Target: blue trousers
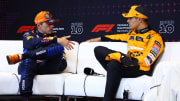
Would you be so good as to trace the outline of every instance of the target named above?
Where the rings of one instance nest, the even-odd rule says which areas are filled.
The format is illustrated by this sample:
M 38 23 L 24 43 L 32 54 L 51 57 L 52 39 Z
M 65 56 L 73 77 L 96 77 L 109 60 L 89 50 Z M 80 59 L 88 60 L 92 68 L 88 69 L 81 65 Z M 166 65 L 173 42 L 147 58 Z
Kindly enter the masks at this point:
M 23 57 L 24 59 L 20 64 L 18 68 L 18 73 L 21 74 L 21 78 L 19 86 L 20 88 L 20 93 L 22 96 L 27 98 L 32 95 L 33 80 L 35 75 L 40 74 L 38 75 L 49 74 L 56 74 L 61 72 L 66 68 L 67 64 L 65 59 L 63 56 L 64 49 L 61 45 L 55 44 L 54 44 L 49 45 L 49 46 L 33 50 L 30 50 L 23 54 Z M 43 60 L 40 62 L 38 62 L 38 60 Z

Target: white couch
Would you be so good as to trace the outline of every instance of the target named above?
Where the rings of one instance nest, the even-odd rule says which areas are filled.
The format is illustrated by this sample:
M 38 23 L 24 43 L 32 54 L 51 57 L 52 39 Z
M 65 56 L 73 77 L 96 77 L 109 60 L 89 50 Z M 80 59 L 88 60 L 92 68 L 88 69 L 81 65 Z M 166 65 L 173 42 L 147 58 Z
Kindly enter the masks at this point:
M 94 47 L 101 45 L 106 46 L 113 49 L 121 52 L 126 53 L 127 51 L 126 43 L 116 42 L 84 42 L 79 45 L 77 42 L 75 42 L 74 49 L 69 51 L 65 50 L 67 58 L 68 66 L 66 70 L 62 74 L 42 75 L 38 75 L 34 78 L 33 93 L 35 95 L 51 95 L 80 96 L 103 97 L 104 93 L 106 80 L 106 76 L 86 76 L 84 73 L 84 68 L 87 67 L 93 68 L 95 72 L 106 75 L 106 71 L 102 67 L 95 58 L 94 53 Z M 17 69 L 18 65 L 7 65 L 6 55 L 11 54 L 22 53 L 22 41 L 5 41 L 1 40 L 0 43 L 1 47 L 0 52 L 1 59 L 0 64 L 1 64 L 0 69 L 0 95 L 15 95 L 19 94 L 18 91 L 19 75 L 17 75 Z M 121 99 L 123 98 L 123 94 L 124 90 L 129 90 L 129 99 L 138 100 L 143 100 L 144 96 L 149 92 L 154 83 L 153 77 L 144 75 L 136 78 L 123 78 L 120 85 L 117 93 L 116 98 Z M 171 61 L 180 61 L 180 55 L 176 53 L 180 50 L 180 42 L 166 42 L 165 50 L 156 67 L 155 71 L 161 71 L 161 69 L 165 71 L 167 67 L 165 64 L 163 68 L 161 64 Z M 159 75 L 160 75 L 159 80 L 166 73 L 160 72 Z
M 114 42 L 95 42 L 87 43 L 89 42 L 85 42 L 80 44 L 79 48 L 78 57 L 77 70 L 77 74 L 75 74 L 68 76 L 65 80 L 65 88 L 64 95 L 81 96 L 102 97 L 103 97 L 105 89 L 106 77 L 100 76 L 86 76 L 83 71 L 85 67 L 89 67 L 94 69 L 95 72 L 106 75 L 106 73 L 102 66 L 101 66 L 95 58 L 94 53 L 94 47 L 102 45 L 124 53 L 128 52 L 127 51 L 127 45 L 126 43 Z M 123 78 L 121 82 L 117 93 L 116 98 L 122 99 L 124 90 L 128 90 L 129 92 L 129 99 L 136 100 L 143 100 L 145 95 L 150 91 L 150 88 L 157 85 L 157 81 L 156 84 L 152 77 L 144 75 L 136 78 Z M 164 64 L 168 63 L 170 64 L 170 61 L 180 61 L 180 55 L 176 53 L 180 50 L 180 43 L 178 42 L 166 42 L 165 45 L 165 49 L 159 60 L 159 62 L 157 63 L 155 71 L 156 71 L 154 76 L 158 73 L 159 78 L 158 82 L 160 83 L 160 81 L 167 72 L 169 67 L 168 68 L 169 65 L 161 65 Z
M 99 46 L 99 45 L 108 47 L 121 52 L 126 53 L 127 51 L 127 45 L 126 43 L 114 42 L 93 42 L 91 43 L 87 42 L 83 42 L 85 43 L 81 43 L 79 47 L 78 57 L 77 70 L 77 74 L 72 74 L 74 75 L 68 76 L 65 80 L 65 90 L 64 94 L 66 95 L 85 96 L 99 97 L 103 97 L 105 89 L 106 77 L 100 76 L 90 76 L 86 77 L 86 76 L 84 73 L 84 68 L 87 67 L 93 68 L 95 72 L 106 75 L 106 72 L 100 64 L 96 59 L 94 55 L 94 47 Z M 117 93 L 116 98 L 123 98 L 123 94 L 124 90 L 129 90 L 129 97 L 130 99 L 139 100 L 143 97 L 144 91 L 147 91 L 149 86 L 150 86 L 151 77 L 147 76 L 140 76 L 142 77 L 134 78 L 123 78 L 120 85 Z M 72 85 L 73 83 L 73 87 Z
M 17 72 L 18 64 L 12 65 L 8 65 L 6 58 L 6 55 L 11 54 L 23 53 L 22 41 L 2 41 L 1 39 L 0 44 L 1 47 L 0 52 L 0 65 L 0 95 L 15 95 L 19 94 L 19 90 L 18 92 L 19 87 L 19 83 L 20 75 L 17 74 Z M 64 91 L 64 82 L 65 78 L 73 73 L 76 73 L 77 55 L 79 44 L 76 42 L 75 41 L 74 49 L 69 51 L 65 50 L 67 58 L 67 62 L 68 62 L 66 70 L 65 69 L 64 73 L 59 74 L 45 75 L 39 75 L 35 76 L 34 80 L 33 89 L 33 94 L 36 95 L 63 95 Z

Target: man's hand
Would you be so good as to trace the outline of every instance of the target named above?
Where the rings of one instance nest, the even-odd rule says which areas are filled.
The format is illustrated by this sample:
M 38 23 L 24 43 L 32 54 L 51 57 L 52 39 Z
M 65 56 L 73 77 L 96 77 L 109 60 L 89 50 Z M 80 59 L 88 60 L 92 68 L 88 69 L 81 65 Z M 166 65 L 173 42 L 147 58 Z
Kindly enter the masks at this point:
M 60 44 L 68 50 L 69 50 L 73 49 L 73 45 L 74 45 L 76 44 L 72 41 L 68 40 L 68 38 L 72 37 L 69 35 L 70 36 L 66 36 L 59 38 L 57 38 L 57 43 Z
M 124 64 L 125 67 L 131 66 L 135 66 L 138 65 L 138 60 L 137 59 L 126 55 L 122 55 L 121 58 L 121 63 Z

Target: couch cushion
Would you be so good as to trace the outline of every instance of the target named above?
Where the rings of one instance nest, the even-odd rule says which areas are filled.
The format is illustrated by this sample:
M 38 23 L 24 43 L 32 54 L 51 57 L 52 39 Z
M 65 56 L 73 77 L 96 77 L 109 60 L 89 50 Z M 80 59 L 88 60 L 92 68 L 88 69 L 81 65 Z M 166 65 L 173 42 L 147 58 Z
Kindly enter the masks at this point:
M 106 77 L 100 76 L 87 76 L 83 74 L 76 74 L 68 76 L 65 80 L 65 95 L 82 96 L 102 97 L 104 96 L 105 87 L 106 81 Z M 144 96 L 145 92 L 150 90 L 149 88 L 151 84 L 151 77 L 147 76 L 143 75 L 145 76 L 143 76 L 136 78 L 123 78 L 117 92 L 116 98 L 120 98 L 121 99 L 123 98 L 123 94 L 124 90 L 129 90 L 129 99 L 138 100 L 142 100 Z
M 70 73 L 62 73 L 60 74 L 43 75 L 36 75 L 33 82 L 33 95 L 63 95 L 64 91 L 64 82 L 65 78 L 69 76 L 69 75 L 73 75 Z M 0 95 L 15 95 L 19 94 L 19 85 L 20 75 L 14 74 L 16 73 L 1 72 L 0 75 Z
M 73 74 L 69 76 L 65 79 L 64 94 L 66 95 L 81 96 L 85 96 L 84 89 L 84 82 L 86 75 L 82 74 Z
M 17 95 L 18 94 L 19 84 L 19 80 L 18 75 L 13 73 L 7 72 L 0 72 L 0 95 Z
M 33 86 L 33 94 L 36 95 L 63 95 L 64 91 L 63 92 L 64 88 L 64 82 L 65 78 L 69 76 L 70 75 L 72 74 L 70 73 L 62 73 L 60 74 L 43 75 L 36 75 L 34 79 Z

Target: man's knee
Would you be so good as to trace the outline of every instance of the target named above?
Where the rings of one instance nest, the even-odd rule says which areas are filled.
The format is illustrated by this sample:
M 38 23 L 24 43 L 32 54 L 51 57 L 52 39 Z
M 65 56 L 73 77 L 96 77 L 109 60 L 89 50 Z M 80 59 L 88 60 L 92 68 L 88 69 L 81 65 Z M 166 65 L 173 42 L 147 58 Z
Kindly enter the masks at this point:
M 19 64 L 18 69 L 18 74 L 22 74 L 20 73 L 27 71 L 29 69 L 31 69 L 35 71 L 33 72 L 37 71 L 33 69 L 37 69 L 37 65 L 36 60 L 29 58 L 28 58 L 24 60 Z
M 98 46 L 94 48 L 94 53 L 96 57 L 96 58 L 100 58 L 105 59 L 106 56 L 110 53 L 110 49 L 107 48 L 102 46 Z
M 103 46 L 97 46 L 94 48 L 94 52 L 95 54 L 99 54 L 104 48 Z
M 122 64 L 115 60 L 111 60 L 107 65 L 108 65 L 108 71 L 121 71 L 120 68 L 121 70 L 121 66 L 124 66 Z

